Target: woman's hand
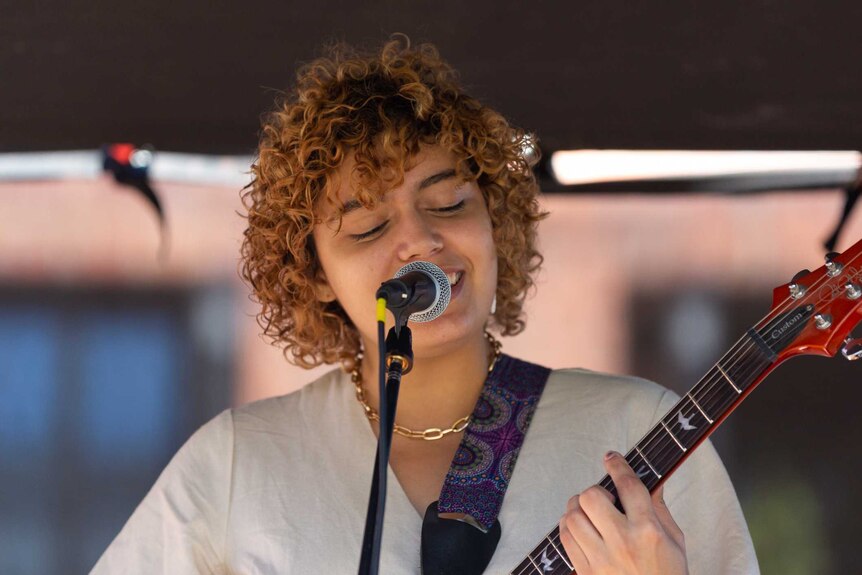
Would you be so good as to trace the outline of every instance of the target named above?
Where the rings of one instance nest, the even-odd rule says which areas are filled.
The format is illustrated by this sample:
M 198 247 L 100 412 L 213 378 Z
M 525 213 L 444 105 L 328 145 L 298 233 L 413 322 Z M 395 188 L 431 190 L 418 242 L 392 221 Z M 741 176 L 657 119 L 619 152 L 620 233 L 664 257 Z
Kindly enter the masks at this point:
M 625 513 L 621 513 L 614 507 L 612 494 L 598 485 L 591 487 L 569 500 L 566 512 L 560 522 L 560 539 L 577 575 L 687 575 L 688 571 L 683 533 L 676 524 L 663 500 L 663 488 L 656 490 L 652 497 L 621 454 L 611 451 L 605 458 L 605 466 L 618 491 Z

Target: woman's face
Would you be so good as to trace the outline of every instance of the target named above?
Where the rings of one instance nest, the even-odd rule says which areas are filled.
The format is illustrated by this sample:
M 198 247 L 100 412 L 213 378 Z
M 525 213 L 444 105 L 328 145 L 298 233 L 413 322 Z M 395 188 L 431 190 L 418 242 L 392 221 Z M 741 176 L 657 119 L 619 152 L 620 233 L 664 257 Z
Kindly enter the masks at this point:
M 341 183 L 336 206 L 320 199 L 317 206 L 322 222 L 314 226 L 313 237 L 324 275 L 319 286 L 319 297 L 325 301 L 338 300 L 359 331 L 367 347 L 376 339 L 375 292 L 382 282 L 392 277 L 399 268 L 411 261 L 424 260 L 434 263 L 446 273 L 452 285 L 452 299 L 444 314 L 431 322 L 420 324 L 411 323 L 416 355 L 441 353 L 482 335 L 496 290 L 497 278 L 497 259 L 490 218 L 480 189 L 475 182 L 464 182 L 455 173 L 455 157 L 439 147 L 423 147 L 413 160 L 402 184 L 386 193 L 373 210 L 364 208 L 354 200 L 354 191 L 350 185 L 350 173 L 355 163 L 351 156 L 340 169 Z M 340 214 L 342 218 L 340 230 L 337 223 Z

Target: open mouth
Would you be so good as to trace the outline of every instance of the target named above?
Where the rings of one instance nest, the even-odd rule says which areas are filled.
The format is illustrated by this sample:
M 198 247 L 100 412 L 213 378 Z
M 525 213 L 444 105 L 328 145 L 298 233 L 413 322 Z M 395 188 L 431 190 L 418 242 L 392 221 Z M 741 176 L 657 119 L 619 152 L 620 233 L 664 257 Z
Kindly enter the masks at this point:
M 456 286 L 460 281 L 463 276 L 463 271 L 458 271 L 456 272 L 451 272 L 446 274 L 449 281 L 451 287 Z

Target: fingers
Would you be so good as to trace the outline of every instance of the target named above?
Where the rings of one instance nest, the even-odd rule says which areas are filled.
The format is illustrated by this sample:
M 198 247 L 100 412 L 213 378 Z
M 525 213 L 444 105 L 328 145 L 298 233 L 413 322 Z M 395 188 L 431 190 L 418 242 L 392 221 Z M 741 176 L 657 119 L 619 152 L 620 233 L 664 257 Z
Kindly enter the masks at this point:
M 673 518 L 663 496 L 664 485 L 661 485 L 652 495 L 653 508 L 658 519 L 664 529 L 681 548 L 684 549 L 684 536 L 682 531 Z
M 561 518 L 559 526 L 560 536 L 560 541 L 563 547 L 571 565 L 576 573 L 587 573 L 590 564 L 584 552 L 578 544 L 570 532 L 567 526 L 567 514 Z
M 587 494 L 593 487 L 578 496 L 572 497 L 567 504 L 567 511 L 561 521 L 561 537 L 564 530 L 577 542 L 578 546 L 587 556 L 594 555 L 601 550 L 604 546 L 598 527 L 594 522 L 594 517 L 589 515 L 581 504 L 582 499 L 588 498 Z M 603 497 L 594 493 L 592 496 Z
M 613 482 L 625 512 L 621 513 L 614 505 L 614 498 L 608 491 L 597 485 L 589 488 L 568 502 L 566 512 L 560 522 L 560 540 L 576 573 L 685 573 L 685 549 L 683 535 L 663 500 L 663 488 L 659 488 L 652 497 L 621 454 L 610 452 L 605 459 L 605 466 Z
M 609 503 L 613 505 L 614 501 L 614 496 L 606 490 L 597 485 L 595 485 L 585 491 L 584 494 L 588 491 L 595 490 L 595 493 L 605 498 Z M 568 500 L 567 505 L 567 511 L 570 511 L 580 506 L 580 496 L 574 496 Z
M 653 514 L 653 506 L 648 490 L 621 454 L 611 451 L 606 454 L 604 462 L 605 467 L 614 483 L 624 509 L 627 515 L 632 518 L 644 517 Z

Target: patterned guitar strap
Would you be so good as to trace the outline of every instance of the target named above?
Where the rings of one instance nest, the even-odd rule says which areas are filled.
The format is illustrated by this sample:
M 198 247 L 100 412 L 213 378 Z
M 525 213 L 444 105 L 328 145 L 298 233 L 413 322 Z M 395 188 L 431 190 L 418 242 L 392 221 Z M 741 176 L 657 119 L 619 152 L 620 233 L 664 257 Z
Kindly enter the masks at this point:
M 445 479 L 439 500 L 428 507 L 424 517 L 421 538 L 421 562 L 423 575 L 479 575 L 485 570 L 495 551 L 501 535 L 501 526 L 497 518 L 522 444 L 550 373 L 550 369 L 513 358 L 502 354 L 486 380 L 468 426 Z

